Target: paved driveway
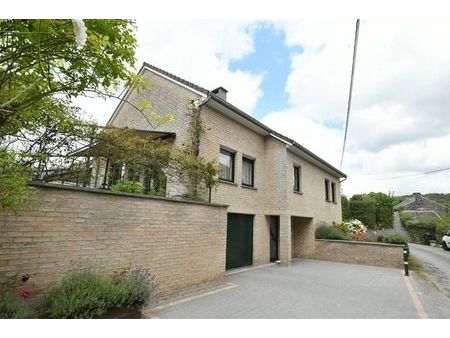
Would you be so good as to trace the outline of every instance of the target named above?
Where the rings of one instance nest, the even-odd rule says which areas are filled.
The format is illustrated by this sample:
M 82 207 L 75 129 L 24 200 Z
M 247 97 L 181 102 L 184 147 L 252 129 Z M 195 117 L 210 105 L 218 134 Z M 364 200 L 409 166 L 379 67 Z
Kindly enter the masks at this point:
M 225 281 L 228 286 L 220 292 L 210 293 L 203 297 L 197 295 L 186 301 L 152 311 L 154 316 L 161 318 L 418 318 L 419 314 L 403 277 L 401 270 L 312 260 L 298 260 L 288 267 L 273 265 L 226 276 Z

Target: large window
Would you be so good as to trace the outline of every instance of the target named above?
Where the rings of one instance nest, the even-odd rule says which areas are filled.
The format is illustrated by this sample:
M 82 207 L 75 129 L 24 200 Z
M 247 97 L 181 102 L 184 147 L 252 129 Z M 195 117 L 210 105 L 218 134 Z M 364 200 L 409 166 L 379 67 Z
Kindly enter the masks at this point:
M 299 166 L 294 165 L 293 170 L 294 168 L 294 181 L 293 190 L 296 192 L 301 192 L 301 167 Z
M 254 160 L 249 158 L 243 157 L 242 162 L 242 183 L 243 185 L 253 187 L 254 185 Z
M 332 181 L 331 186 L 332 202 L 335 203 L 336 203 L 336 186 L 334 182 L 333 183 Z
M 219 177 L 222 181 L 223 180 L 231 182 L 234 182 L 234 161 L 235 155 L 234 153 L 224 149 L 220 149 L 219 162 Z
M 325 200 L 329 202 L 330 200 L 330 181 L 327 179 L 325 179 Z

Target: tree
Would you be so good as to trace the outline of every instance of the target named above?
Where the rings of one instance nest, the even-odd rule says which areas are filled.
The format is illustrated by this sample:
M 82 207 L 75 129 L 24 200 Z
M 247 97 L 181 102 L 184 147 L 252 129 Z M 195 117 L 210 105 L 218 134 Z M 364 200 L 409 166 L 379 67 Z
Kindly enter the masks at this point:
M 142 79 L 134 74 L 135 52 L 136 42 L 134 21 L 128 20 L 2 20 L 0 22 L 0 195 L 3 208 L 16 208 L 32 190 L 25 185 L 31 177 L 31 168 L 37 169 L 38 176 L 54 153 L 67 153 L 74 144 L 75 139 L 89 124 L 84 121 L 76 108 L 71 106 L 71 99 L 80 95 L 87 95 L 103 97 L 119 97 L 118 92 L 122 86 L 144 86 Z
M 345 195 L 341 195 L 342 216 L 343 221 L 347 221 L 351 219 L 350 204 L 349 200 L 348 199 Z
M 32 121 L 41 115 L 42 100 L 59 95 L 69 100 L 74 97 L 91 93 L 103 97 L 114 96 L 120 86 L 136 84 L 138 80 L 134 73 L 136 39 L 134 35 L 134 23 L 129 20 L 84 20 L 87 33 L 85 44 L 81 45 L 76 39 L 77 25 L 70 20 L 0 20 L 0 138 L 6 135 L 14 135 Z

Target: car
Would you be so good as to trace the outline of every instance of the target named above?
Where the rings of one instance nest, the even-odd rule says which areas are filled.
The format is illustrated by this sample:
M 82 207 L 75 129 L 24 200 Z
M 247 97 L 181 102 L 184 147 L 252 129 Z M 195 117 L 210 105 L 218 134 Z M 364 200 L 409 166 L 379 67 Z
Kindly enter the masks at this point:
M 450 250 L 450 230 L 448 230 L 444 235 L 442 239 L 442 245 L 443 249 L 447 251 Z

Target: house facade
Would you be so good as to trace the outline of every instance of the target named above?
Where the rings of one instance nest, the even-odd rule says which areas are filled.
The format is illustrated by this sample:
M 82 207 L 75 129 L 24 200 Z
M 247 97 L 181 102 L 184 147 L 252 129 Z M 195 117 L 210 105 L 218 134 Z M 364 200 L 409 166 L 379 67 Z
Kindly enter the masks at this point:
M 219 185 L 211 190 L 211 202 L 229 205 L 228 212 L 226 263 L 227 269 L 279 260 L 283 264 L 288 264 L 293 257 L 311 255 L 314 251 L 314 234 L 316 226 L 322 223 L 341 222 L 340 182 L 346 175 L 296 142 L 274 131 L 226 101 L 227 92 L 222 86 L 212 91 L 207 90 L 151 65 L 144 63 L 139 73 L 152 84 L 147 90 L 130 89 L 109 120 L 108 125 L 112 126 L 171 133 L 176 136 L 173 141 L 176 146 L 183 146 L 189 139 L 188 127 L 190 123 L 189 104 L 193 99 L 201 109 L 201 117 L 205 130 L 200 141 L 200 156 L 208 160 L 215 160 L 219 165 Z M 148 100 L 157 114 L 162 115 L 170 113 L 175 117 L 173 122 L 153 128 L 140 113 L 126 101 L 137 105 L 143 100 Z M 179 188 L 167 177 L 166 197 L 179 195 Z

